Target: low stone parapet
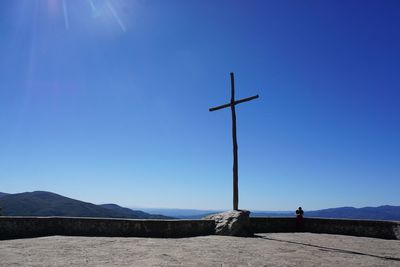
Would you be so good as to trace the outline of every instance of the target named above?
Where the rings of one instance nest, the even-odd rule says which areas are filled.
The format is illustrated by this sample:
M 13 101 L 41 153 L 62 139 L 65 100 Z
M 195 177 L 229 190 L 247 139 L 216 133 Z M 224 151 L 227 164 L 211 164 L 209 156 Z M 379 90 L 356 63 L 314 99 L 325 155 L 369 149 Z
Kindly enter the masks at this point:
M 254 217 L 250 219 L 252 228 L 255 233 L 267 233 L 290 232 L 302 232 L 319 233 L 334 234 L 358 236 L 371 237 L 389 239 L 395 239 L 400 240 L 400 222 L 396 221 L 383 221 L 361 220 L 337 219 L 313 218 L 303 218 L 301 225 L 296 220 L 296 218 L 284 217 Z
M 98 236 L 121 237 L 145 237 L 168 238 L 188 237 L 210 235 L 215 234 L 216 225 L 214 220 L 146 220 L 126 219 L 92 218 L 50 217 L 0 217 L 0 240 L 19 238 L 26 238 L 57 235 L 72 236 Z M 400 240 L 400 222 L 392 221 L 353 220 L 339 219 L 304 218 L 302 225 L 297 224 L 295 218 L 281 217 L 251 217 L 249 222 L 254 233 L 306 232 L 359 236 L 389 239 L 396 239 Z
M 215 222 L 212 220 L 147 220 L 125 219 L 95 218 L 47 217 L 0 217 L 0 239 L 24 238 L 56 235 L 75 236 L 88 236 L 133 237 L 148 237 L 171 238 L 210 235 L 215 233 Z

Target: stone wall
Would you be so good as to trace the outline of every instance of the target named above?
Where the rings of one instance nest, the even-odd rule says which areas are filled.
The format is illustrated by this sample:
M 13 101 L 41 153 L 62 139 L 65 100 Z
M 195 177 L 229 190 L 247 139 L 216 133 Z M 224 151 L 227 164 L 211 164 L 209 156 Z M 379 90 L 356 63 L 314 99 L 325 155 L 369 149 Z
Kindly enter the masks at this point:
M 261 218 L 251 218 L 251 224 L 255 233 L 284 232 L 304 232 L 319 233 L 336 234 L 358 236 L 371 237 L 389 239 L 396 239 L 400 240 L 400 222 L 390 221 L 351 220 L 341 219 L 303 218 L 303 224 L 299 226 L 296 222 L 296 218 L 278 217 L 265 217 Z
M 215 222 L 211 220 L 146 220 L 86 218 L 54 217 L 0 217 L 0 239 L 24 238 L 56 235 L 77 236 L 107 236 L 130 237 L 159 237 L 170 238 L 209 235 L 214 234 L 215 230 Z
M 80 218 L 60 217 L 0 217 L 0 239 L 24 238 L 57 235 L 76 236 L 107 236 L 130 237 L 150 237 L 171 238 L 210 235 L 215 234 L 215 222 L 212 220 L 141 220 L 119 219 Z M 331 219 L 304 218 L 302 226 L 296 225 L 296 218 L 278 217 L 266 217 L 264 218 L 250 218 L 252 230 L 256 233 L 283 232 L 303 232 L 337 234 L 360 236 L 400 240 L 400 222 L 357 220 Z

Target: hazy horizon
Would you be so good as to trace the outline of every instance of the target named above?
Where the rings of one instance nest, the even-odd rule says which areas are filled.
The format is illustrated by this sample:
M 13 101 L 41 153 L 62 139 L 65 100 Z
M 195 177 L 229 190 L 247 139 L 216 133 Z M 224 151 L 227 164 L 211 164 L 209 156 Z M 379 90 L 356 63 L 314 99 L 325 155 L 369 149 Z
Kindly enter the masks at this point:
M 194 208 L 164 207 L 157 207 L 141 206 L 129 205 L 125 205 L 118 203 L 104 201 L 97 203 L 92 203 L 96 205 L 110 204 L 114 204 L 131 209 L 136 210 L 150 211 L 151 210 L 168 210 L 197 211 L 201 212 L 206 211 L 222 211 L 231 210 L 231 208 L 208 208 L 200 209 Z M 382 204 L 384 205 L 368 206 L 353 206 L 347 205 L 335 207 L 325 207 L 317 209 L 302 208 L 305 210 L 312 211 L 310 210 L 330 209 L 347 207 L 358 208 L 378 207 L 383 206 L 400 206 L 400 205 L 394 205 Z M 255 212 L 269 212 L 273 213 L 275 212 L 279 213 L 281 212 L 285 213 L 289 212 L 293 212 L 298 207 L 294 207 L 290 210 L 266 210 L 250 209 L 246 209 Z M 12 194 L 27 193 L 31 193 L 37 191 L 44 191 L 42 190 L 33 190 L 35 191 L 20 192 L 16 193 L 0 192 L 1 193 Z M 56 192 L 49 192 L 52 193 L 59 194 Z M 84 201 L 81 199 L 75 199 L 77 200 Z M 64 197 L 72 198 L 68 196 L 64 196 Z M 84 202 L 89 202 L 88 200 Z

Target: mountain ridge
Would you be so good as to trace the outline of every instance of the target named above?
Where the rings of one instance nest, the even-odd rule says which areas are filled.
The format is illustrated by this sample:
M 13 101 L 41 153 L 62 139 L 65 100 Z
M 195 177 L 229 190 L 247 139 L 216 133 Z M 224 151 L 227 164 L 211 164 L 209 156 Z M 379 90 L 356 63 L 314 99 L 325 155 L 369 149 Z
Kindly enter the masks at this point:
M 120 205 L 114 204 L 100 204 L 99 206 L 103 207 L 107 209 L 116 211 L 127 216 L 132 216 L 130 215 L 137 216 L 145 217 L 148 219 L 161 219 L 163 218 L 167 219 L 171 219 L 171 217 L 157 214 L 153 214 L 147 213 L 143 211 L 139 210 L 134 210 L 129 208 L 118 206 Z
M 326 209 L 314 211 L 305 211 L 306 216 L 312 217 L 331 218 L 356 219 L 362 219 L 385 220 L 393 220 L 400 221 L 400 206 L 382 205 L 375 207 L 364 207 L 360 208 L 350 207 L 343 207 Z
M 159 215 L 154 215 L 139 211 L 130 210 L 119 206 L 115 204 L 111 206 L 103 206 L 66 197 L 55 193 L 44 191 L 35 191 L 31 192 L 27 192 L 14 194 L 5 194 L 0 197 L 0 206 L 2 209 L 2 215 L 9 216 L 60 216 L 83 217 L 125 218 L 138 219 L 165 219 L 170 217 Z
M 350 207 L 340 207 L 308 211 L 310 210 L 305 210 L 305 217 L 335 218 L 342 219 L 358 219 L 381 220 L 391 220 L 400 221 L 400 206 L 383 205 L 375 207 L 364 207 L 360 208 Z M 182 209 L 184 210 L 176 209 L 148 209 L 144 208 L 145 211 L 156 210 L 158 214 L 161 214 L 171 216 L 182 219 L 200 219 L 210 214 L 212 210 L 198 210 Z M 258 210 L 256 211 L 251 211 L 250 217 L 291 217 L 295 216 L 295 211 L 262 211 Z M 218 211 L 213 211 L 215 213 L 224 211 L 222 209 Z
M 221 212 L 222 210 L 169 209 L 155 209 L 143 208 L 145 211 L 122 207 L 116 204 L 102 204 L 98 205 L 66 197 L 55 193 L 44 191 L 36 191 L 13 194 L 9 194 L 0 192 L 0 206 L 2 215 L 9 216 L 56 216 L 89 217 L 121 218 L 142 219 L 170 219 L 174 218 L 185 219 L 200 219 L 209 214 Z M 357 208 L 349 206 L 317 210 L 311 211 L 305 210 L 305 217 L 355 219 L 380 220 L 389 220 L 400 221 L 400 206 L 382 205 L 375 207 L 367 207 Z M 288 211 L 258 211 L 252 211 L 250 216 L 255 217 L 290 217 L 295 216 L 294 212 Z M 155 212 L 158 214 L 150 214 Z

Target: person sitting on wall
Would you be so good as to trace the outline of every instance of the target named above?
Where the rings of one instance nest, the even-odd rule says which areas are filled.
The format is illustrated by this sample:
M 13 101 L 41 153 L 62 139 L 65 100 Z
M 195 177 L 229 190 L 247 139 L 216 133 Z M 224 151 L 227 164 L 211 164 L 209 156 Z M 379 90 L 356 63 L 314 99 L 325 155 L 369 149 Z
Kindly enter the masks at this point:
M 303 212 L 302 207 L 299 207 L 296 211 L 297 218 L 301 218 L 302 219 L 304 214 L 304 210 Z
M 304 210 L 303 212 L 302 207 L 299 207 L 296 211 L 296 224 L 298 229 L 301 230 L 303 227 L 303 220 Z

